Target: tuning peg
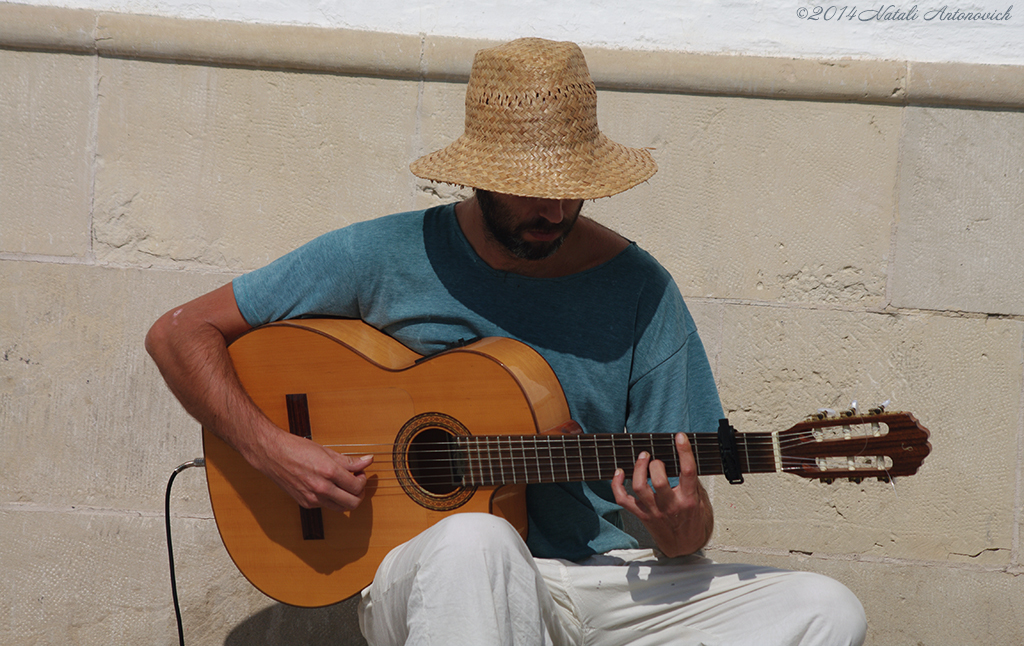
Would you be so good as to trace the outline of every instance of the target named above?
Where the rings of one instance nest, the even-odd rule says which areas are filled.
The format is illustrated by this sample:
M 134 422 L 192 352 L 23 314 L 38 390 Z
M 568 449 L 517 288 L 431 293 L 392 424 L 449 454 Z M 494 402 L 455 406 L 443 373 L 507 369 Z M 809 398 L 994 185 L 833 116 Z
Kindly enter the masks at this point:
M 849 480 L 848 481 L 855 484 L 859 484 L 863 481 L 863 477 L 851 477 L 847 479 Z
M 821 482 L 827 485 L 829 485 L 833 484 L 834 480 L 833 478 L 823 478 L 822 477 Z
M 869 410 L 869 413 L 876 415 L 884 413 L 888 406 L 891 402 L 891 400 L 886 400 L 879 405 Z
M 826 419 L 835 415 L 835 410 L 826 408 L 821 408 L 815 413 L 808 415 L 808 419 L 816 419 L 821 420 Z
M 888 483 L 892 482 L 892 477 L 887 474 L 876 477 L 880 483 L 881 482 Z

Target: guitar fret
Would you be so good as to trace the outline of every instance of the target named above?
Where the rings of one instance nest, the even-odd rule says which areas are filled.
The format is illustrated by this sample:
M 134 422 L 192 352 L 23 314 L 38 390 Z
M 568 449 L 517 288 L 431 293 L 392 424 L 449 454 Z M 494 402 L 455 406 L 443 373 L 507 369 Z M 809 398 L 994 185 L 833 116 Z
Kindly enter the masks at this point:
M 563 435 L 560 437 L 562 448 L 562 462 L 565 466 L 565 482 L 572 482 L 572 477 L 569 471 L 569 458 L 568 435 Z
M 495 474 L 494 480 L 492 484 L 497 485 L 503 484 L 505 480 L 504 455 L 502 450 L 500 437 L 494 437 L 493 441 L 495 445 L 495 451 L 492 457 L 493 467 Z
M 497 481 L 494 475 L 494 468 L 493 457 L 491 451 L 491 438 L 487 437 L 485 441 L 487 448 L 488 468 L 490 476 L 490 480 L 489 484 L 492 485 L 497 484 Z
M 478 438 L 476 438 L 474 444 L 476 445 L 475 456 L 477 467 L 477 474 L 476 481 L 478 486 L 484 484 L 484 469 L 481 446 Z
M 507 461 L 509 457 L 507 451 L 503 449 L 502 437 L 498 436 L 495 439 L 497 454 L 497 465 L 496 469 L 497 473 L 497 479 L 496 484 L 506 484 L 509 480 L 509 473 Z
M 554 449 L 553 448 L 554 443 L 553 441 L 548 444 L 548 455 L 549 465 L 551 473 L 551 478 L 550 482 L 557 482 L 557 477 L 555 471 Z
M 595 436 L 580 436 L 580 442 L 581 462 L 584 466 L 583 472 L 581 476 L 584 481 L 592 479 L 590 476 L 593 467 L 590 464 L 590 458 L 589 454 L 590 448 L 590 443 L 588 440 Z
M 513 451 L 513 439 L 510 435 L 508 439 L 509 446 L 509 450 L 508 452 L 512 477 L 512 483 L 516 485 L 517 481 L 515 466 L 515 457 Z
M 676 465 L 676 475 L 678 476 L 683 470 L 683 466 L 679 462 L 679 452 L 676 448 L 676 434 L 672 432 L 672 458 Z M 691 444 L 690 446 L 693 450 L 693 462 L 697 462 L 697 449 L 695 444 Z
M 531 469 L 531 465 L 536 464 L 536 440 L 535 436 L 524 436 L 523 445 L 523 467 L 525 475 L 525 479 L 527 483 L 536 482 L 534 469 Z M 528 454 L 528 448 L 532 442 L 533 454 L 532 459 Z
M 527 463 L 527 474 L 528 482 L 539 482 L 540 471 L 539 460 L 539 450 L 538 443 L 540 440 L 540 436 L 530 436 L 533 450 L 531 461 Z
M 477 450 L 471 450 L 470 447 L 471 443 L 469 438 L 465 438 L 467 449 L 468 460 L 470 479 L 471 486 L 477 486 L 480 484 L 479 479 L 479 471 L 474 471 L 473 459 L 476 458 L 479 464 L 479 455 Z
M 528 449 L 530 441 L 530 436 L 523 436 L 520 441 L 521 455 L 522 455 L 520 464 L 523 475 L 523 481 L 527 483 L 533 482 L 531 475 L 531 471 L 529 462 Z
M 523 436 L 521 441 L 522 457 L 521 467 L 522 467 L 524 482 L 529 483 L 534 482 L 530 466 L 529 448 L 531 440 L 531 436 Z
M 611 436 L 612 458 L 612 469 L 613 471 L 619 467 L 619 462 L 617 454 L 617 436 Z
M 585 478 L 586 470 L 583 458 L 582 444 L 581 442 L 582 436 L 576 436 L 577 440 L 575 443 L 575 447 L 577 451 L 581 470 L 580 474 L 581 480 Z

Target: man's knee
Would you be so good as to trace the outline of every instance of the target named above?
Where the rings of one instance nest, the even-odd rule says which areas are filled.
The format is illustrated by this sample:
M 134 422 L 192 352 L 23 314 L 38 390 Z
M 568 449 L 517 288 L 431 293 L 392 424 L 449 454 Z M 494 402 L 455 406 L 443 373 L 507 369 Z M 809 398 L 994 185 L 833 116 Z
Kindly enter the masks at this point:
M 429 536 L 431 551 L 435 557 L 449 557 L 456 560 L 473 560 L 483 555 L 490 557 L 502 555 L 526 558 L 529 554 L 522 539 L 512 526 L 505 520 L 492 515 L 479 513 L 459 513 L 447 517 L 423 533 L 425 537 Z
M 828 577 L 814 573 L 800 572 L 797 584 L 800 591 L 793 590 L 792 607 L 801 609 L 806 615 L 806 629 L 809 643 L 860 645 L 865 640 L 867 626 L 866 617 L 862 605 L 856 595 L 844 585 Z

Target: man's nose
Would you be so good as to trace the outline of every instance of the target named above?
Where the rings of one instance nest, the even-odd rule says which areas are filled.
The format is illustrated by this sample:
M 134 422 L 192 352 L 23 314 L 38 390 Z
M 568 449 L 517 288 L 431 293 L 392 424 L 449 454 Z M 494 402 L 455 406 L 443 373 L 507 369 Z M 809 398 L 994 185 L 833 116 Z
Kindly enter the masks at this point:
M 569 215 L 572 200 L 563 200 L 538 198 L 535 205 L 535 209 L 538 214 L 545 219 L 554 224 L 559 223 Z

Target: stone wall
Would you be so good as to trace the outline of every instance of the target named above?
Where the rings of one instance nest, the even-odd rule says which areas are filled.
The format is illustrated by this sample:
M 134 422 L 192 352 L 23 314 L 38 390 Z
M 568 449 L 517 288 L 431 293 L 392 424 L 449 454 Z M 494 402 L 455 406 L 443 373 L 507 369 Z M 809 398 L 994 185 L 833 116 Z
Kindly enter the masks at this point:
M 1024 582 L 1020 544 L 1024 447 L 1024 70 L 1018 67 L 879 61 L 827 61 L 588 50 L 605 132 L 623 144 L 652 147 L 661 170 L 651 181 L 622 195 L 588 204 L 585 212 L 648 248 L 672 271 L 699 324 L 730 420 L 740 431 L 782 430 L 819 408 L 892 401 L 892 408 L 912 411 L 931 429 L 933 452 L 918 475 L 894 483 L 822 483 L 785 476 L 750 476 L 741 488 L 708 478 L 718 517 L 711 556 L 823 572 L 848 584 L 864 601 L 873 645 L 1007 644 L 1024 642 Z M 172 19 L 0 4 L 0 573 L 0 642 L 7 644 L 165 644 L 175 639 L 163 528 L 163 493 L 172 468 L 203 453 L 197 425 L 177 405 L 141 346 L 145 330 L 161 313 L 272 259 L 320 233 L 362 219 L 448 200 L 457 192 L 419 181 L 407 171 L 408 162 L 461 134 L 463 86 L 477 41 Z M 287 608 L 262 597 L 238 574 L 220 543 L 200 470 L 187 470 L 176 481 L 171 516 L 188 643 L 328 643 L 333 633 L 355 630 L 350 613 Z

